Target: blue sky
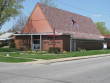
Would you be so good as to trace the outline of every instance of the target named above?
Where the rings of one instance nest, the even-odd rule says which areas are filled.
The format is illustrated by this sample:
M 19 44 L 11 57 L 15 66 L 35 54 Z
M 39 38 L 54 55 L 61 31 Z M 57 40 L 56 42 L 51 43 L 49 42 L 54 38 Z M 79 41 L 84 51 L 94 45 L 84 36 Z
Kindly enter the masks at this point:
M 110 0 L 55 0 L 57 7 L 61 9 L 69 11 L 85 16 L 92 18 L 94 22 L 101 21 L 105 22 L 108 29 L 110 29 Z M 27 15 L 25 16 L 29 16 L 31 13 L 36 4 L 39 0 L 27 0 L 22 4 L 24 5 L 24 9 L 22 9 L 22 14 Z M 5 23 L 3 27 L 2 31 L 5 31 L 12 27 L 13 24 L 15 24 L 15 20 L 16 20 L 14 17 L 13 19 Z

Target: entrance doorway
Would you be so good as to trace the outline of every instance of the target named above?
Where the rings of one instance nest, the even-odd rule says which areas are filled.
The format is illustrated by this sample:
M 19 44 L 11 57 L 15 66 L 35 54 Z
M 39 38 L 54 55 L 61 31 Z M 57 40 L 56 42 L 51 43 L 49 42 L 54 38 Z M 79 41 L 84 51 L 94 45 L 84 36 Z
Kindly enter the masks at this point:
M 37 40 L 33 40 L 33 50 L 40 50 L 40 40 L 39 39 Z

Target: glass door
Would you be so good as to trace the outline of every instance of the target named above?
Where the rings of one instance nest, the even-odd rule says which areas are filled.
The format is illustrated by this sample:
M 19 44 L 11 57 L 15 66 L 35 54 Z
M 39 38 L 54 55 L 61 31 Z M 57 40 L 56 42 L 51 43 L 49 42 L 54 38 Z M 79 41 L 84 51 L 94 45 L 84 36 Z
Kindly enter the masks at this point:
M 33 40 L 33 49 L 36 50 L 40 50 L 40 40 L 39 39 L 37 40 Z

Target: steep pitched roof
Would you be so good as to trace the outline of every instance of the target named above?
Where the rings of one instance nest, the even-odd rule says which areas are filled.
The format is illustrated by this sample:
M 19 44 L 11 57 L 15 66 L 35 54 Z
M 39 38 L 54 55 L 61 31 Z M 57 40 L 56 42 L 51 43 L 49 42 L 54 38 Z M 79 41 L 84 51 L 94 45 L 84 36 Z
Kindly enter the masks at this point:
M 99 31 L 96 27 L 96 26 L 90 18 L 83 16 L 73 13 L 59 9 L 47 6 L 47 5 L 42 4 L 38 3 L 38 5 L 41 9 L 45 16 L 51 26 L 52 29 L 56 28 L 55 29 L 56 32 L 60 32 L 66 34 L 71 34 L 72 36 L 73 37 L 79 39 L 101 39 L 101 35 Z

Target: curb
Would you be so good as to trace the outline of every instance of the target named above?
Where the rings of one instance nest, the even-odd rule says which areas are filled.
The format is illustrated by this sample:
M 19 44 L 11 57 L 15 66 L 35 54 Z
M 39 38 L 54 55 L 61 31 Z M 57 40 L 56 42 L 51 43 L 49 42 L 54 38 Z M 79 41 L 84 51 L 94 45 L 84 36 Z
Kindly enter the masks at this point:
M 59 62 L 69 61 L 76 60 L 86 59 L 93 58 L 103 57 L 110 56 L 110 54 L 101 54 L 99 55 L 95 55 L 87 56 L 77 57 L 63 58 L 58 59 L 46 60 L 41 60 L 30 62 L 26 62 L 24 63 L 31 64 L 49 64 Z

